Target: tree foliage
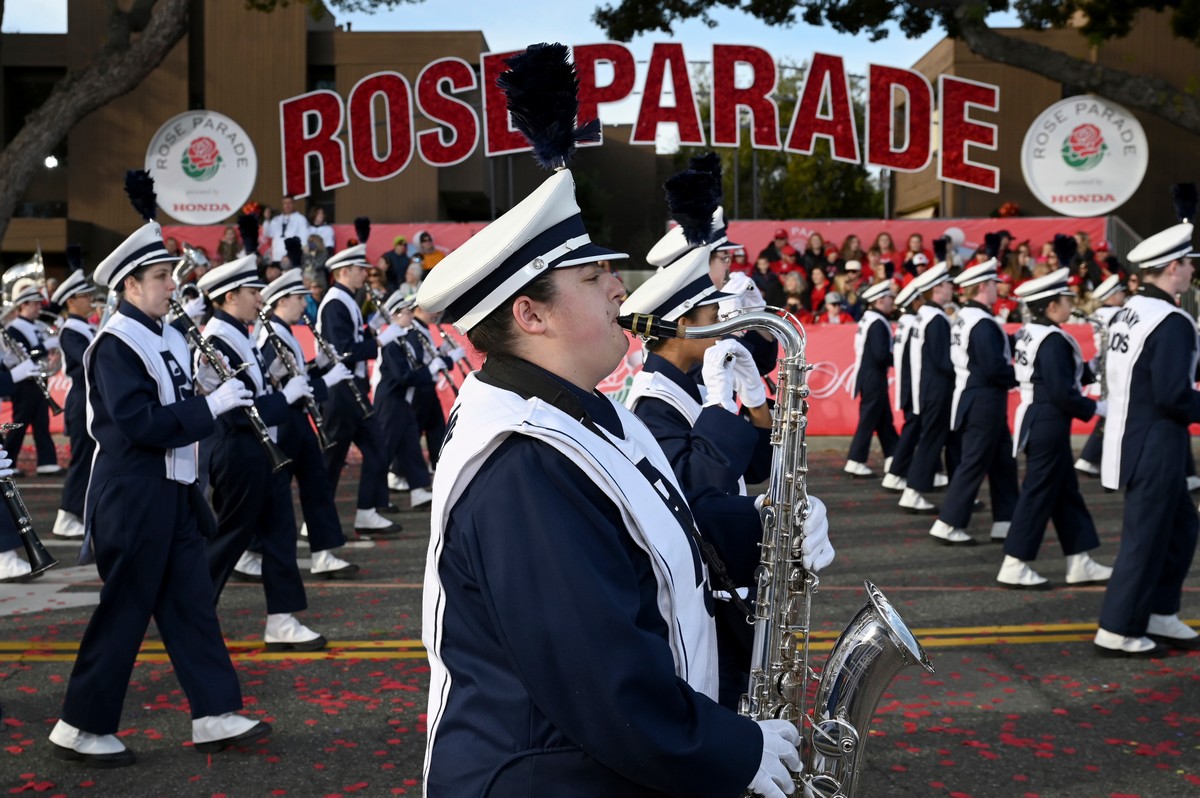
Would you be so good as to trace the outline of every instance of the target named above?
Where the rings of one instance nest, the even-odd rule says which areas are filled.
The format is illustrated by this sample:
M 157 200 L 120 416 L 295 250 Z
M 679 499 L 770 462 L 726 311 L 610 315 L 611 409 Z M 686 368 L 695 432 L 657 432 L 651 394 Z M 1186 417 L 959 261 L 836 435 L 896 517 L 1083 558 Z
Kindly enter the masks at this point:
M 420 3 L 425 0 L 245 0 L 245 7 L 249 10 L 268 12 L 296 3 L 305 5 L 314 19 L 319 19 L 330 10 L 346 13 L 373 13 L 381 9 L 390 10 L 400 5 Z

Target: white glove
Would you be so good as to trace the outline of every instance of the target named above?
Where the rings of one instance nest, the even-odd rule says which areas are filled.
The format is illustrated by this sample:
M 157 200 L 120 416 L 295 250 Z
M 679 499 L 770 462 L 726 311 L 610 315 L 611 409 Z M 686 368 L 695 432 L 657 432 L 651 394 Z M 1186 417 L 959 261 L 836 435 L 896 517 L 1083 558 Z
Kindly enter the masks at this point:
M 14 382 L 21 382 L 33 376 L 39 372 L 39 367 L 31 358 L 18 363 L 11 368 L 10 372 Z
M 802 767 L 798 751 L 800 740 L 799 732 L 791 721 L 774 719 L 754 721 L 759 726 L 763 739 L 762 757 L 759 768 L 748 787 L 750 791 L 766 798 L 782 798 L 786 794 L 791 794 L 796 790 L 791 772 L 800 772 Z
M 751 354 L 740 342 L 730 341 L 729 351 L 734 357 L 733 365 L 734 387 L 743 405 L 749 407 L 758 407 L 766 403 L 766 392 L 764 383 L 759 374 L 758 369 Z
M 377 312 L 371 315 L 367 322 L 369 327 L 373 330 L 377 332 L 384 327 L 387 322 L 382 313 Z
M 44 348 L 48 350 L 60 348 L 60 339 L 56 336 L 46 337 L 43 343 Z
M 377 342 L 380 347 L 385 346 L 399 339 L 403 332 L 395 325 L 390 325 L 378 333 L 377 338 Z
M 183 310 L 186 315 L 194 320 L 202 318 L 205 312 L 205 301 L 203 296 L 198 296 L 189 300 L 182 305 Z
M 321 377 L 327 388 L 354 378 L 352 373 L 342 362 L 334 365 L 332 368 Z
M 733 413 L 737 413 L 737 406 L 733 399 L 733 365 L 734 357 L 729 351 L 729 345 L 736 343 L 731 340 L 721 340 L 705 351 L 702 369 L 702 375 L 707 392 L 705 406 L 721 406 Z
M 224 382 L 205 398 L 214 419 L 226 412 L 235 408 L 252 406 L 253 402 L 253 395 L 240 379 L 235 378 Z
M 290 374 L 282 358 L 276 356 L 272 361 L 268 369 L 269 375 L 276 381 L 280 383 L 284 382 L 289 378 Z
M 311 398 L 313 394 L 312 388 L 306 375 L 299 375 L 289 380 L 282 388 L 282 392 L 289 404 L 293 404 L 304 398 Z
M 440 373 L 447 370 L 447 366 L 444 360 L 440 357 L 435 357 L 428 365 L 429 372 L 432 377 L 437 378 Z
M 719 290 L 732 296 L 718 304 L 719 314 L 723 317 L 735 312 L 750 312 L 763 310 L 766 306 L 766 302 L 757 286 L 747 274 L 740 272 L 734 272 L 728 279 L 723 287 Z
M 804 534 L 802 546 L 802 563 L 804 568 L 810 572 L 817 573 L 833 561 L 835 553 L 828 536 L 828 524 L 826 507 L 821 500 L 813 496 L 809 496 L 809 514 L 804 523 Z
M 1100 417 L 1107 417 L 1108 405 L 1106 400 L 1101 399 L 1096 401 L 1096 404 L 1094 414 Z
M 314 362 L 319 369 L 326 369 L 332 364 L 331 360 L 319 346 L 318 346 Z
M 449 347 L 444 347 L 446 351 L 442 352 L 443 357 L 447 358 L 451 362 L 456 362 L 464 360 L 466 356 L 465 350 L 461 347 L 457 346 L 447 346 Z
M 0 478 L 5 478 L 13 476 L 16 473 L 13 467 L 13 462 L 10 458 L 6 450 L 0 447 Z

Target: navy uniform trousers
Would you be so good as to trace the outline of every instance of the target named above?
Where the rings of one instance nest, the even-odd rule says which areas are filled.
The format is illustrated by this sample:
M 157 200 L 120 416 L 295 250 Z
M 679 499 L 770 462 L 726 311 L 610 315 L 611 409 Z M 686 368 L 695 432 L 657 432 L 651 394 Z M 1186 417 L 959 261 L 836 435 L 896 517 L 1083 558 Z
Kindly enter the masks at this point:
M 1104 426 L 1103 419 L 1099 419 L 1085 442 L 1080 454 L 1080 458 L 1098 467 L 1102 461 L 1103 439 L 1103 432 Z
M 16 384 L 12 396 L 12 414 L 13 422 L 21 425 L 9 431 L 4 440 L 4 447 L 10 454 L 15 463 L 20 453 L 28 427 L 32 427 L 35 447 L 37 465 L 54 465 L 57 461 L 56 451 L 49 427 L 49 403 L 32 378 Z
M 419 367 L 411 404 L 419 431 L 424 435 L 426 448 L 431 466 L 435 468 L 446 431 L 446 421 L 435 379 L 424 368 L 424 374 Z M 428 340 L 417 329 L 413 328 L 407 334 L 407 339 L 418 365 L 433 359 L 438 353 L 428 350 Z M 452 375 L 448 371 L 445 379 L 451 379 Z
M 871 439 L 873 435 L 877 436 L 885 458 L 893 456 L 899 439 L 893 423 L 893 415 L 888 393 L 887 374 L 892 365 L 889 325 L 876 323 L 870 328 L 856 379 L 856 388 L 860 396 L 859 420 L 850 444 L 848 459 L 865 464 L 869 457 Z
M 953 443 L 949 446 L 950 418 L 954 380 L 954 370 L 950 357 L 950 325 L 945 319 L 935 318 L 926 327 L 924 340 L 917 337 L 919 331 L 914 330 L 910 339 L 912 345 L 921 347 L 922 369 L 920 388 L 920 424 L 919 437 L 908 472 L 907 486 L 921 493 L 932 492 L 935 474 L 942 459 L 942 452 L 946 450 L 947 465 L 952 475 L 957 462 L 956 447 Z
M 1007 392 L 1002 389 L 979 389 L 963 415 L 960 427 L 956 433 L 960 455 L 938 515 L 939 519 L 956 528 L 966 528 L 969 523 L 974 502 L 985 476 L 989 483 L 993 521 L 999 522 L 1011 521 L 1018 497 L 1018 479 L 1016 462 L 1012 455 L 1012 440 L 1007 421 Z
M 351 442 L 362 452 L 362 466 L 356 507 L 360 510 L 386 507 L 389 503 L 387 488 L 387 462 L 384 458 L 382 445 L 383 437 L 381 428 L 375 414 L 365 417 L 354 398 L 347 381 L 333 386 L 329 392 L 329 399 L 322 408 L 326 424 L 325 432 L 335 444 L 323 456 L 331 487 L 336 490 Z M 369 396 L 369 386 L 366 379 L 354 377 L 363 398 Z
M 0 511 L 0 552 L 4 552 L 22 548 L 23 545 L 16 526 L 15 520 L 5 501 Z M 9 370 L 0 364 L 0 395 L 11 395 L 14 385 Z M 9 456 L 15 463 L 16 457 L 10 452 Z
M 83 354 L 89 343 L 81 334 L 70 328 L 64 328 L 60 336 L 67 373 L 73 382 L 64 402 L 64 425 L 70 441 L 71 455 L 59 508 L 82 518 L 92 458 L 95 451 L 95 443 L 86 430 L 86 408 L 83 360 Z
M 432 379 L 426 366 L 417 363 L 408 356 L 414 339 L 410 332 L 407 338 L 393 342 L 381 349 L 378 365 L 381 377 L 376 389 L 375 405 L 384 434 L 385 457 L 392 470 L 405 478 L 410 488 L 428 488 L 431 484 L 431 477 L 420 443 L 421 429 L 414 409 L 409 399 L 410 390 L 414 400 L 421 384 L 432 386 Z M 431 450 L 431 456 L 436 458 L 444 435 L 444 420 L 441 432 Z M 438 419 L 442 418 L 438 406 Z

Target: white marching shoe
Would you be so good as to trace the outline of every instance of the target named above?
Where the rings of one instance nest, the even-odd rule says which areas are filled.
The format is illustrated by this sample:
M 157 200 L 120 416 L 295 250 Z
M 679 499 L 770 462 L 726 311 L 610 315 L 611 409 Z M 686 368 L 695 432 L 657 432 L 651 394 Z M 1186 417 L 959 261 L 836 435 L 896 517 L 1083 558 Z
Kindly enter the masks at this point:
M 40 475 L 61 475 L 66 473 L 67 469 L 62 467 L 55 463 L 49 464 L 38 465 L 36 468 L 36 473 Z
M 953 527 L 938 518 L 931 528 L 929 533 L 939 544 L 953 546 L 971 546 L 976 545 L 976 541 L 962 529 Z
M 305 521 L 300 527 L 299 532 L 300 537 L 307 539 L 308 535 L 307 525 Z
M 1178 615 L 1165 615 L 1151 614 L 1149 620 L 1147 628 L 1147 636 L 1156 642 L 1172 648 L 1191 651 L 1200 650 L 1200 634 L 1179 619 Z
M 874 472 L 865 464 L 857 461 L 848 460 L 843 468 L 844 472 L 849 474 L 854 477 L 867 477 L 874 476 Z
M 312 562 L 310 570 L 313 575 L 326 579 L 336 579 L 349 578 L 360 570 L 359 566 L 341 559 L 330 550 L 312 552 Z
M 1067 584 L 1080 585 L 1102 584 L 1108 581 L 1112 574 L 1113 568 L 1099 564 L 1086 553 L 1065 556 L 1067 567 L 1065 580 Z
M 1200 489 L 1200 476 L 1195 475 L 1187 476 L 1187 490 L 1190 492 L 1194 492 Z
M 201 753 L 216 753 L 236 743 L 254 741 L 270 733 L 272 727 L 265 722 L 257 721 L 231 713 L 193 719 L 193 738 L 194 748 Z
M 76 515 L 61 509 L 58 512 L 52 531 L 54 535 L 65 538 L 82 538 L 85 533 L 85 529 L 82 520 Z
M 1095 477 L 1100 475 L 1100 468 L 1095 464 L 1082 458 L 1078 458 L 1074 464 L 1074 469 L 1086 475 Z
M 395 523 L 388 519 L 383 517 L 375 508 L 360 509 L 356 511 L 354 526 L 356 530 L 372 531 L 377 532 L 390 530 L 395 528 Z
M 239 581 L 256 582 L 262 582 L 262 555 L 249 551 L 244 551 L 234 567 L 232 576 Z
M 991 529 L 989 541 L 996 543 L 1001 543 L 1005 541 L 1008 535 L 1011 522 L 994 522 Z
M 313 651 L 325 648 L 327 641 L 323 636 L 305 626 L 290 613 L 281 613 L 277 614 L 268 614 L 264 636 L 267 651 L 294 650 L 292 651 Z
M 1013 589 L 1036 590 L 1046 590 L 1051 588 L 1049 581 L 1037 573 L 1028 562 L 1020 560 L 1010 555 L 1006 555 L 996 578 L 997 582 L 1006 587 Z
M 389 471 L 387 480 L 389 490 L 396 492 L 401 492 L 409 489 L 409 485 L 407 479 Z
M 947 474 L 939 472 L 934 474 L 933 483 L 933 488 L 941 488 L 946 487 L 949 483 L 949 478 Z
M 931 514 L 935 512 L 937 508 L 931 503 L 926 500 L 919 492 L 912 488 L 906 487 L 899 501 L 899 506 L 910 513 L 921 514 Z
M 415 508 L 430 503 L 433 497 L 432 491 L 427 488 L 415 488 L 410 491 L 410 507 Z
M 1162 656 L 1166 651 L 1166 647 L 1158 644 L 1148 637 L 1126 637 L 1106 630 L 1099 627 L 1094 638 L 1094 652 L 1102 657 L 1121 658 L 1146 658 Z
M 115 768 L 132 764 L 135 760 L 134 754 L 114 734 L 97 735 L 82 731 L 60 719 L 50 733 L 49 739 L 54 747 L 54 755 L 61 759 L 82 761 L 86 766 L 101 768 Z
M 882 479 L 881 488 L 894 491 L 903 491 L 907 485 L 906 479 L 887 472 Z
M 888 456 L 884 458 L 883 465 L 883 470 L 886 474 L 890 469 L 890 467 L 893 461 L 893 456 Z
M 17 582 L 27 581 L 32 578 L 32 569 L 29 563 L 18 555 L 18 549 L 0 552 L 0 583 Z

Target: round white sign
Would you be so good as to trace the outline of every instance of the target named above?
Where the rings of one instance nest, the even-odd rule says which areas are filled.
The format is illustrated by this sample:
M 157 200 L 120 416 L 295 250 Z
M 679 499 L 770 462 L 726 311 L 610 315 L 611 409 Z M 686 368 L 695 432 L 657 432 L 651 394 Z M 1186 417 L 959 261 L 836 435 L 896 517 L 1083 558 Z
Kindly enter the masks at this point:
M 1091 217 L 1110 213 L 1128 200 L 1139 187 L 1148 166 L 1148 141 L 1140 122 L 1122 106 L 1095 95 L 1081 95 L 1059 101 L 1042 112 L 1029 128 L 1023 143 L 1021 163 L 1026 184 L 1041 202 L 1058 213 L 1076 217 Z
M 146 153 L 145 167 L 154 179 L 158 205 L 163 211 L 182 223 L 198 225 L 218 223 L 236 214 L 251 195 L 257 176 L 257 158 L 254 146 L 245 131 L 229 117 L 208 110 L 197 110 L 180 114 L 165 122 L 153 138 Z

